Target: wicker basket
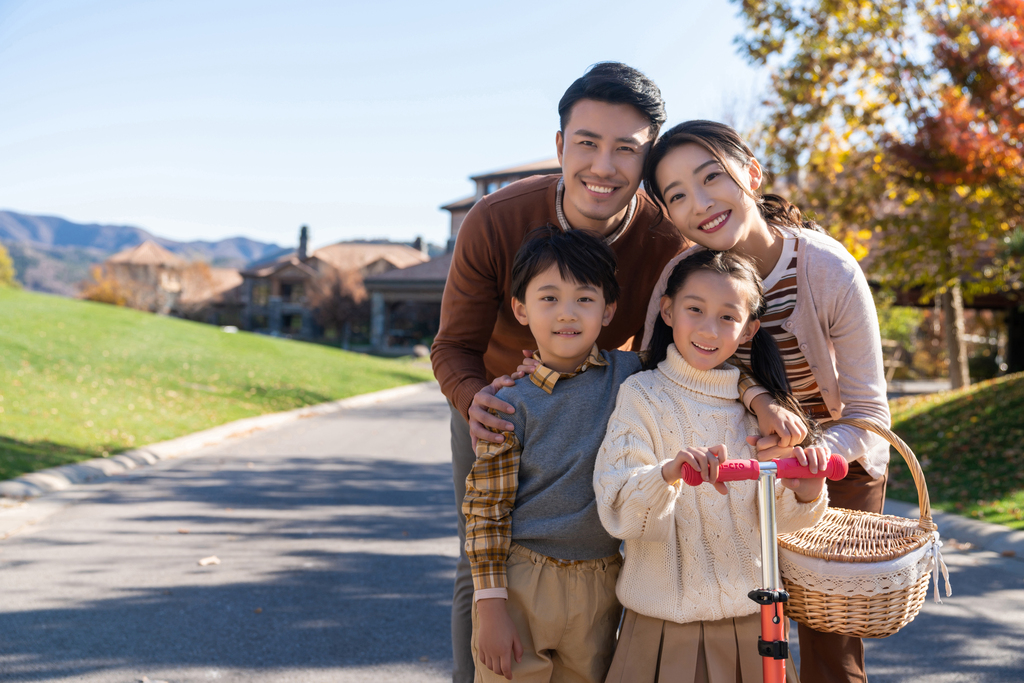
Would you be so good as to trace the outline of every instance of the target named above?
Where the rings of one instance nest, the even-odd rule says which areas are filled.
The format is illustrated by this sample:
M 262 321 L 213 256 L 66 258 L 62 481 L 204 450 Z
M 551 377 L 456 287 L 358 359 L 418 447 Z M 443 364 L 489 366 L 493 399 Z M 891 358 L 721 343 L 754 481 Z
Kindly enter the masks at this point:
M 880 638 L 892 635 L 915 618 L 924 602 L 933 568 L 946 569 L 937 550 L 940 544 L 936 525 L 932 522 L 929 496 L 920 465 L 910 447 L 891 431 L 866 420 L 847 418 L 831 423 L 855 426 L 879 434 L 896 448 L 908 464 L 917 488 L 920 510 L 920 520 L 830 507 L 821 521 L 813 527 L 778 537 L 781 574 L 784 586 L 789 593 L 788 615 L 814 630 L 860 637 Z M 949 595 L 949 583 L 946 575 L 946 590 Z M 938 600 L 937 575 L 935 593 Z

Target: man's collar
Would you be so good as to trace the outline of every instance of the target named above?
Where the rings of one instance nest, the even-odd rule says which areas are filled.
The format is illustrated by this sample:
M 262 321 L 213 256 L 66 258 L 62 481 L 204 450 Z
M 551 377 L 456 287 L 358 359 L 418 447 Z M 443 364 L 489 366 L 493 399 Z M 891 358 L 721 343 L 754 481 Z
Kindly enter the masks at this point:
M 604 238 L 606 244 L 610 245 L 616 241 L 625 231 L 633 219 L 638 203 L 638 199 L 635 193 L 627 208 L 627 210 L 621 222 L 614 232 Z M 557 184 L 555 202 L 556 213 L 560 226 L 563 231 L 571 231 L 573 228 L 568 222 L 564 214 L 563 205 L 564 192 L 565 188 L 564 177 L 560 177 Z
M 534 352 L 533 358 L 541 364 L 529 375 L 532 382 L 550 395 L 559 379 L 574 377 L 593 366 L 607 366 L 608 362 L 601 354 L 596 342 L 587 357 L 573 372 L 561 373 L 544 365 L 538 350 Z

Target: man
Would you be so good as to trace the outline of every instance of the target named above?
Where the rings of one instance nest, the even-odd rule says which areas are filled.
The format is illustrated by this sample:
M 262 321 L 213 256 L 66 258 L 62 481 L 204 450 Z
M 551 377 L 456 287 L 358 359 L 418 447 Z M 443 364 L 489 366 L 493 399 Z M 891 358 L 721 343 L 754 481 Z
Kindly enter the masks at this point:
M 639 346 L 649 297 L 666 263 L 684 247 L 684 241 L 644 192 L 638 192 L 645 158 L 667 116 L 659 88 L 639 71 L 620 63 L 598 63 L 568 88 L 559 104 L 560 129 L 554 138 L 563 175 L 528 177 L 479 200 L 460 227 L 442 303 L 441 324 L 431 355 L 435 375 L 452 407 L 453 476 L 461 547 L 453 597 L 452 630 L 454 663 L 453 680 L 460 683 L 474 680 L 474 664 L 471 651 L 473 584 L 465 544 L 465 519 L 461 511 L 467 477 L 475 460 L 474 441 L 479 438 L 497 442 L 503 438 L 485 429 L 512 430 L 512 425 L 486 412 L 488 407 L 510 413 L 513 407 L 494 397 L 493 379 L 513 372 L 522 359 L 522 350 L 537 348 L 532 335 L 514 316 L 511 303 L 511 266 L 526 233 L 550 223 L 564 230 L 589 229 L 601 233 L 617 256 L 621 289 L 617 315 L 598 337 L 599 349 L 614 349 L 631 342 Z M 471 436 L 468 420 L 476 422 Z

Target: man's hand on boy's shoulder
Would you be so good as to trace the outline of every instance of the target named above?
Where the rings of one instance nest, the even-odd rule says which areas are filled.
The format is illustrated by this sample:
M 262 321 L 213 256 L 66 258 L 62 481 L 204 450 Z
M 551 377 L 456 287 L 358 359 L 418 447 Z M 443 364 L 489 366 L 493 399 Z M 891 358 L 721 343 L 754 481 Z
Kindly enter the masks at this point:
M 504 442 L 504 437 L 500 432 L 513 430 L 515 425 L 489 411 L 493 410 L 510 415 L 515 412 L 514 407 L 506 402 L 496 397 L 498 390 L 504 387 L 515 385 L 515 380 L 511 377 L 506 375 L 494 379 L 491 384 L 483 388 L 475 394 L 468 411 L 470 436 L 475 449 L 478 439 L 494 443 L 500 443 Z
M 512 658 L 518 663 L 522 660 L 523 649 L 518 632 L 507 611 L 505 598 L 493 598 L 477 600 L 477 607 L 479 623 L 478 634 L 478 655 L 481 663 L 496 674 L 503 675 L 507 680 L 512 680 Z

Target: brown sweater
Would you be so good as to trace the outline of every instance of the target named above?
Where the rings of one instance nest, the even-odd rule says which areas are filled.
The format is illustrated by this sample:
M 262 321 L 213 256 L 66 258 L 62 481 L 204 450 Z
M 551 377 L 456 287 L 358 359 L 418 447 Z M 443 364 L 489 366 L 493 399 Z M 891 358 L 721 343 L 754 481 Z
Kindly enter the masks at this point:
M 434 373 L 444 394 L 465 417 L 475 393 L 497 376 L 512 373 L 523 359 L 522 350 L 537 348 L 529 328 L 520 324 L 512 314 L 510 289 L 512 262 L 527 233 L 546 224 L 558 225 L 555 204 L 558 174 L 523 179 L 481 199 L 470 211 L 460 228 L 442 301 L 440 329 L 430 350 Z M 617 257 L 621 294 L 614 317 L 596 341 L 601 350 L 618 348 L 633 339 L 633 346 L 639 348 L 649 298 L 665 264 L 683 249 L 685 241 L 670 222 L 661 219 L 655 203 L 640 190 L 637 211 L 624 233 L 611 245 Z

